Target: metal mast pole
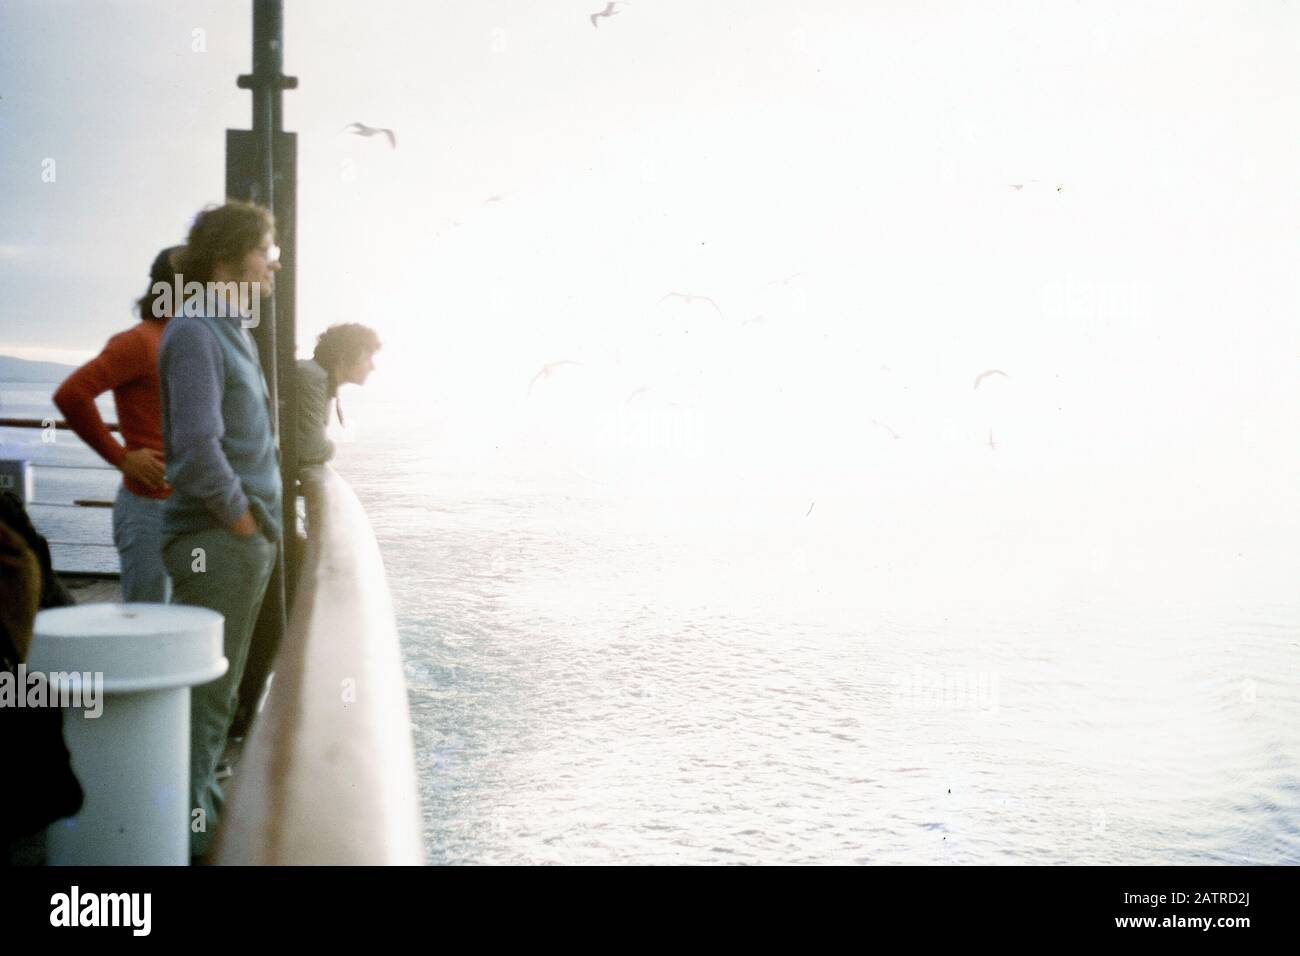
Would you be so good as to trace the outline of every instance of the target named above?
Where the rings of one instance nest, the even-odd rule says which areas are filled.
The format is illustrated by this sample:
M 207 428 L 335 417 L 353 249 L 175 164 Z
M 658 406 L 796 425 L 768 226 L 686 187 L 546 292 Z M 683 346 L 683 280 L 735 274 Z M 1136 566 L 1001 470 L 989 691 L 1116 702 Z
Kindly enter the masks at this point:
M 282 93 L 297 86 L 297 78 L 283 74 L 284 24 L 282 0 L 253 0 L 252 73 L 239 76 L 237 86 L 252 93 L 252 131 L 227 130 L 226 194 L 229 198 L 249 200 L 272 211 L 276 220 L 277 242 L 281 249 L 281 268 L 276 278 L 274 294 L 263 303 L 260 326 L 253 328 L 269 393 L 271 417 L 279 451 L 284 502 L 283 531 L 276 564 L 259 617 L 240 690 L 240 707 L 232 733 L 239 733 L 248 726 L 272 665 L 287 622 L 287 600 L 297 576 L 296 488 L 298 479 L 295 302 L 296 264 L 296 135 L 282 131 Z

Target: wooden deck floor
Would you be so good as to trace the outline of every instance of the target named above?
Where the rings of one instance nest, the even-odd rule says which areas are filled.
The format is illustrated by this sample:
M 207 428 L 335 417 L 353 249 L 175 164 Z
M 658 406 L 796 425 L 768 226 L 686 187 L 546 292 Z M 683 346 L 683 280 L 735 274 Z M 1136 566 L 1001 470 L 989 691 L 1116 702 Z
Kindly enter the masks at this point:
M 119 581 L 113 578 L 69 577 L 65 576 L 61 579 L 78 604 L 105 603 L 121 603 L 121 593 Z

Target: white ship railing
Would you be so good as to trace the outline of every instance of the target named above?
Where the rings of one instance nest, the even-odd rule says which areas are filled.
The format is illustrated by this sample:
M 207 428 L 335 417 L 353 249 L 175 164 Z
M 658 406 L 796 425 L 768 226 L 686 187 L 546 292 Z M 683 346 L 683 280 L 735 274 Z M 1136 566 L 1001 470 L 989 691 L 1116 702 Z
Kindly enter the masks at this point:
M 302 479 L 308 514 L 308 537 L 287 630 L 276 661 L 274 679 L 239 762 L 217 842 L 216 861 L 221 864 L 422 864 L 423 856 L 412 735 L 396 625 L 380 553 L 364 509 L 348 485 L 328 466 L 303 470 Z

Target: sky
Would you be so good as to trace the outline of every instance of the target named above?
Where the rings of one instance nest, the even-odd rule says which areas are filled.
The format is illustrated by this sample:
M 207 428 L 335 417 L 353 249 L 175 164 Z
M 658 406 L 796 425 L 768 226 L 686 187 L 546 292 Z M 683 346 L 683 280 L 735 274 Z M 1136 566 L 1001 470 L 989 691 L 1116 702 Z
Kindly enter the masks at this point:
M 357 320 L 378 328 L 385 344 L 371 388 L 439 409 L 467 439 L 545 420 L 547 440 L 644 427 L 650 413 L 688 464 L 705 448 L 738 463 L 778 443 L 791 476 L 850 494 L 865 467 L 900 498 L 925 486 L 1022 505 L 1020 519 L 1122 505 L 1133 518 L 1270 535 L 1296 527 L 1297 302 L 1300 10 L 1290 2 L 632 2 L 591 26 L 598 2 L 288 2 L 285 67 L 302 85 L 285 96 L 285 124 L 299 139 L 299 353 L 330 323 Z M 250 99 L 234 82 L 249 67 L 250 3 L 8 0 L 0 15 L 0 353 L 82 358 L 127 324 L 155 251 L 182 238 L 196 210 L 222 198 L 224 129 L 250 125 Z M 339 133 L 354 120 L 395 129 L 398 146 Z

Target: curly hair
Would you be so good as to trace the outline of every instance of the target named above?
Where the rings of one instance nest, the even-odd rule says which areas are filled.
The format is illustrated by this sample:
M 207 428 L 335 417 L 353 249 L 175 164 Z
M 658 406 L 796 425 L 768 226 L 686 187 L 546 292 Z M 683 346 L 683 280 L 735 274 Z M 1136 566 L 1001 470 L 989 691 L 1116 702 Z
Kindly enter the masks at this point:
M 380 350 L 381 343 L 376 331 L 366 326 L 355 323 L 344 323 L 331 326 L 319 336 L 314 350 L 313 359 L 320 365 L 331 372 L 341 364 L 346 364 L 363 356 Z
M 195 281 L 206 284 L 214 280 L 214 272 L 218 263 L 237 264 L 250 252 L 258 248 L 268 233 L 274 234 L 275 222 L 271 212 L 252 203 L 241 201 L 229 201 L 223 205 L 207 207 L 198 214 L 190 230 L 185 249 L 180 258 L 186 282 Z
M 341 402 L 338 398 L 338 383 L 336 379 L 336 369 L 365 355 L 372 354 L 382 347 L 376 331 L 358 323 L 342 323 L 329 327 L 318 338 L 312 359 L 328 372 L 328 394 L 335 399 L 335 411 L 340 424 L 345 424 Z

